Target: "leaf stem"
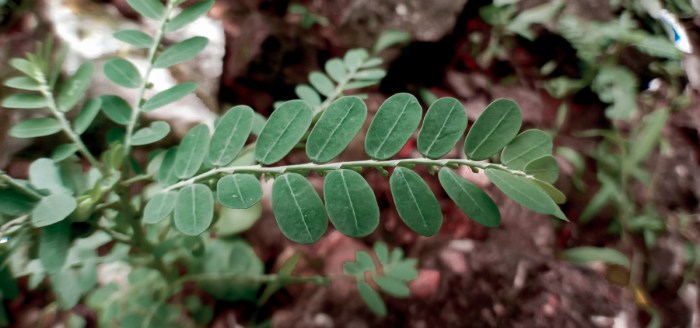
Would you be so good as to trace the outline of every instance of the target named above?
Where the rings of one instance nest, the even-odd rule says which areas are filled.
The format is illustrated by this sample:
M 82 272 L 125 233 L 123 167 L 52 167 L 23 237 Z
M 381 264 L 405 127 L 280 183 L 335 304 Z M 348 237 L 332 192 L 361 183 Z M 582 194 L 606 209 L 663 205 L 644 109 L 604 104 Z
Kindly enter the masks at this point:
M 42 195 L 31 189 L 23 185 L 18 182 L 13 178 L 3 172 L 0 172 L 0 181 L 4 181 L 8 185 L 13 188 L 37 200 L 41 199 Z
M 411 159 L 387 160 L 383 161 L 369 160 L 354 161 L 322 164 L 309 163 L 284 166 L 266 167 L 259 165 L 239 166 L 215 168 L 186 180 L 184 180 L 164 188 L 161 192 L 166 192 L 181 188 L 220 174 L 246 173 L 259 174 L 271 174 L 276 175 L 291 172 L 303 173 L 312 171 L 321 172 L 344 169 L 381 168 L 385 167 L 412 166 L 418 165 L 439 167 L 450 166 L 468 166 L 474 169 L 496 169 L 505 171 L 511 174 L 531 178 L 533 178 L 522 171 L 509 169 L 503 165 L 486 162 L 475 161 L 466 159 L 441 159 L 435 160 L 424 158 L 409 158 Z
M 54 95 L 48 83 L 46 76 L 42 73 L 36 75 L 41 87 L 41 93 L 47 101 L 48 107 L 54 117 L 58 120 L 63 131 L 77 148 L 80 153 L 86 158 L 91 165 L 99 170 L 104 177 L 108 176 L 108 172 L 105 168 L 90 152 L 82 141 L 80 137 L 71 127 L 63 112 L 59 111 L 55 99 Z
M 132 146 L 132 136 L 140 115 L 143 99 L 145 92 L 149 85 L 149 77 L 154 68 L 154 63 L 156 59 L 156 54 L 165 32 L 165 28 L 169 20 L 170 15 L 175 6 L 175 1 L 167 1 L 166 9 L 163 18 L 159 23 L 153 43 L 149 49 L 147 58 L 148 64 L 138 91 L 138 97 L 127 126 L 124 143 L 125 150 L 125 154 L 129 154 Z

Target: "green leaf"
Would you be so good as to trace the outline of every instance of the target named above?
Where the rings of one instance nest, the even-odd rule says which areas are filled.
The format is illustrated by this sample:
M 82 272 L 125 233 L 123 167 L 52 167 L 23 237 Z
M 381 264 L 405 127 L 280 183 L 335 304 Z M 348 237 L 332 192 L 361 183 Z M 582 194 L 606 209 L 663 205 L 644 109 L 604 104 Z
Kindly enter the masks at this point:
M 238 155 L 245 144 L 250 134 L 252 128 L 254 116 L 254 111 L 250 107 L 241 105 L 233 107 L 226 112 L 217 123 L 212 137 L 208 156 L 213 166 L 222 166 L 231 163 Z
M 56 165 L 53 160 L 46 158 L 40 158 L 31 163 L 29 169 L 29 177 L 32 185 L 38 189 L 45 189 L 53 193 L 68 193 L 69 191 L 64 185 L 62 177 L 58 167 Z
M 369 235 L 376 229 L 379 224 L 379 208 L 372 189 L 360 174 L 354 171 L 345 169 L 333 171 L 326 176 L 324 183 L 324 197 L 327 211 L 331 221 L 337 230 L 346 235 L 352 237 L 363 237 Z
M 367 108 L 363 101 L 355 97 L 349 96 L 342 97 L 332 103 L 324 112 L 312 130 L 308 138 L 306 146 L 307 157 L 315 162 L 324 163 L 329 161 L 336 157 L 346 148 L 361 129 L 366 118 L 367 114 Z
M 127 0 L 128 4 L 138 13 L 146 18 L 157 20 L 161 19 L 165 14 L 165 8 L 160 0 Z
M 13 77 L 8 79 L 4 81 L 4 85 L 12 88 L 30 91 L 37 91 L 41 90 L 41 85 L 35 80 L 29 77 L 23 76 L 18 77 Z
M 209 138 L 209 129 L 207 125 L 203 124 L 199 124 L 190 129 L 183 139 L 179 146 L 173 167 L 178 178 L 183 179 L 192 177 L 200 168 L 208 152 Z
M 200 184 L 195 184 L 182 188 L 177 194 L 174 212 L 174 222 L 177 229 L 186 235 L 196 236 L 204 232 L 211 224 L 213 219 L 214 205 L 214 199 L 211 191 L 207 186 Z
M 0 189 L 0 214 L 2 214 L 15 217 L 23 215 L 31 211 L 36 206 L 37 202 L 36 200 L 22 193 L 13 189 Z
M 450 97 L 446 97 L 438 100 L 432 104 L 427 112 L 417 139 L 417 146 L 421 154 L 432 159 L 439 159 L 453 149 L 459 139 L 464 133 L 466 129 L 468 120 L 463 106 L 459 100 Z
M 354 76 L 355 79 L 360 80 L 380 80 L 386 76 L 386 71 L 382 69 L 368 69 L 361 71 L 357 72 Z
M 105 63 L 103 70 L 105 75 L 113 82 L 118 85 L 128 88 L 137 88 L 141 86 L 142 80 L 141 74 L 135 66 L 128 60 L 121 58 L 113 58 Z
M 492 156 L 505 147 L 509 142 L 515 138 L 522 124 L 522 115 L 519 106 L 513 101 L 506 99 L 498 99 L 489 105 L 473 124 L 465 140 L 465 152 L 468 158 L 475 160 L 485 160 Z
M 130 105 L 122 98 L 118 96 L 114 95 L 104 95 L 100 97 L 102 105 L 102 109 L 104 113 L 109 119 L 118 124 L 123 125 L 127 125 L 131 118 L 132 113 L 132 109 Z
M 375 275 L 373 279 L 382 291 L 395 297 L 402 298 L 406 298 L 410 296 L 410 291 L 407 285 L 402 281 L 391 277 Z
M 223 237 L 236 235 L 246 231 L 252 227 L 262 216 L 262 206 L 260 201 L 251 207 L 244 209 L 234 209 L 223 207 L 220 210 L 220 214 L 219 218 L 215 224 L 213 230 L 217 236 Z
M 658 110 L 644 117 L 644 122 L 637 134 L 639 136 L 630 150 L 628 162 L 631 163 L 628 165 L 635 165 L 648 158 L 649 154 L 653 151 L 661 138 L 661 133 L 669 116 L 669 110 Z
M 157 194 L 149 200 L 144 209 L 143 218 L 143 222 L 147 224 L 154 224 L 160 222 L 173 212 L 175 207 L 178 193 L 174 192 L 166 192 Z
M 175 168 L 175 163 L 178 151 L 176 147 L 172 147 L 166 151 L 157 174 L 157 178 L 158 182 L 164 185 L 169 185 L 178 181 L 177 176 Z
M 409 169 L 401 167 L 396 167 L 390 178 L 390 189 L 399 215 L 404 222 L 408 226 L 417 233 L 424 236 L 433 236 L 438 232 L 442 224 L 442 215 L 439 203 L 434 195 L 428 186 L 418 174 Z
M 272 188 L 272 208 L 278 224 L 283 234 L 291 240 L 300 243 L 313 243 L 320 239 L 327 229 L 328 223 L 327 214 L 322 201 L 309 182 L 301 175 L 294 173 L 287 173 L 275 179 Z
M 346 52 L 343 61 L 348 71 L 353 72 L 357 70 L 369 56 L 365 49 L 357 48 L 359 49 L 352 49 Z
M 577 247 L 568 249 L 562 252 L 559 256 L 564 260 L 579 264 L 583 264 L 593 262 L 603 262 L 603 263 L 620 265 L 629 268 L 630 266 L 630 261 L 624 254 L 614 249 L 602 247 Z
M 3 99 L 2 103 L 2 107 L 13 109 L 36 109 L 48 107 L 48 103 L 42 95 L 36 94 L 13 94 Z
M 65 219 L 69 215 L 76 209 L 77 203 L 74 198 L 66 194 L 59 193 L 57 194 L 52 194 L 41 199 L 37 205 L 32 211 L 31 220 L 33 226 L 38 227 L 48 226 Z
M 38 68 L 32 63 L 26 59 L 22 58 L 12 58 L 9 62 L 10 66 L 21 72 L 27 76 L 31 78 L 36 80 L 36 75 Z
M 66 112 L 72 109 L 86 93 L 87 90 L 91 83 L 94 69 L 94 65 L 90 62 L 84 62 L 74 74 L 63 83 L 57 97 L 57 106 L 59 111 Z
M 559 169 L 558 164 L 556 158 L 550 155 L 546 155 L 535 159 L 526 164 L 524 168 L 524 172 L 535 177 L 536 178 L 549 183 L 554 183 L 558 179 L 559 173 Z
M 51 275 L 50 278 L 51 286 L 54 292 L 57 297 L 57 301 L 61 309 L 66 310 L 73 308 L 80 300 L 81 293 L 80 286 L 78 283 L 79 280 L 73 270 L 66 269 Z
M 297 85 L 295 89 L 295 93 L 300 99 L 305 101 L 312 107 L 317 107 L 322 104 L 321 98 L 317 91 L 316 91 L 311 87 L 307 85 L 303 84 L 301 85 Z
M 321 94 L 328 97 L 332 94 L 335 88 L 335 85 L 328 76 L 320 72 L 315 71 L 309 74 L 309 81 L 314 88 Z
M 154 68 L 166 68 L 183 62 L 192 59 L 204 49 L 208 43 L 208 39 L 204 37 L 199 36 L 190 38 L 175 44 L 166 49 L 163 53 L 159 55 L 154 64 Z
M 348 83 L 344 85 L 343 90 L 344 91 L 358 89 L 377 84 L 379 82 L 376 80 L 363 80 L 359 81 L 353 81 Z
M 113 37 L 132 46 L 136 48 L 149 48 L 153 45 L 154 41 L 150 36 L 138 30 L 132 30 L 128 29 L 119 31 L 113 34 Z
M 61 131 L 61 124 L 57 119 L 46 117 L 44 118 L 34 118 L 23 121 L 13 126 L 10 130 L 10 135 L 16 138 L 31 138 L 51 135 Z
M 500 213 L 498 207 L 490 197 L 480 188 L 474 184 L 463 178 L 447 167 L 443 167 L 439 173 L 439 180 L 442 186 L 449 196 L 465 214 L 478 223 L 487 227 L 497 227 L 500 223 Z
M 250 207 L 261 201 L 263 195 L 263 191 L 259 181 L 254 175 L 248 174 L 233 174 L 220 179 L 217 184 L 217 200 L 224 206 L 237 209 L 245 209 Z
M 157 109 L 164 106 L 177 101 L 181 99 L 189 94 L 193 92 L 197 89 L 197 84 L 190 82 L 186 82 L 184 83 L 178 84 L 170 88 L 160 92 L 149 99 L 145 101 L 141 108 L 142 111 L 146 112 Z
M 562 204 L 566 202 L 566 196 L 554 186 L 544 181 L 536 179 L 531 180 L 546 193 L 554 202 L 558 204 Z
M 379 36 L 375 43 L 372 51 L 376 54 L 386 49 L 395 45 L 403 43 L 407 43 L 411 39 L 410 33 L 402 30 L 393 29 L 385 31 Z
M 373 249 L 375 253 L 378 260 L 382 266 L 386 266 L 389 262 L 389 252 L 387 244 L 383 242 L 376 242 L 374 245 Z
M 381 317 L 386 316 L 387 312 L 386 306 L 379 294 L 366 283 L 362 277 L 357 277 L 357 285 L 358 291 L 362 299 L 372 312 Z
M 272 113 L 262 130 L 256 142 L 255 151 L 256 160 L 264 164 L 271 164 L 280 160 L 290 152 L 301 139 L 306 132 L 310 125 L 312 120 L 312 111 L 308 104 L 302 100 L 292 100 L 284 103 Z
M 366 135 L 365 144 L 365 148 L 368 155 L 373 159 L 384 160 L 396 155 L 411 137 L 420 124 L 422 113 L 422 109 L 416 98 L 412 95 L 407 93 L 399 93 L 388 98 L 380 107 L 371 123 Z
M 245 279 L 236 279 L 234 278 L 257 277 L 263 275 L 265 271 L 263 263 L 257 256 L 251 246 L 243 240 L 215 239 L 207 244 L 204 257 L 203 274 L 206 276 L 218 276 L 231 277 L 235 279 L 214 279 L 204 280 L 199 283 L 202 289 L 218 299 L 230 301 L 246 300 L 251 301 L 255 301 L 261 283 Z
M 512 169 L 521 170 L 531 161 L 540 157 L 552 154 L 553 143 L 550 135 L 544 131 L 532 129 L 521 133 L 516 138 L 506 145 L 501 154 L 501 162 Z
M 41 231 L 39 242 L 39 259 L 45 271 L 49 273 L 54 273 L 59 271 L 63 266 L 66 261 L 70 247 L 71 239 L 70 240 L 71 235 L 70 222 L 66 220 L 44 227 Z
M 486 169 L 485 172 L 490 181 L 494 183 L 499 189 L 516 202 L 526 208 L 542 214 L 552 214 L 556 212 L 558 207 L 546 193 L 526 178 L 513 175 L 507 172 L 496 169 Z
M 133 134 L 131 142 L 133 146 L 137 146 L 149 144 L 156 142 L 164 138 L 171 131 L 171 127 L 167 122 L 163 121 L 156 121 L 151 123 L 149 127 L 142 128 L 137 131 Z
M 102 105 L 102 100 L 99 98 L 95 98 L 86 102 L 78 115 L 74 121 L 73 126 L 74 131 L 79 135 L 85 132 L 93 121 L 99 112 Z
M 63 144 L 56 147 L 52 152 L 51 159 L 55 162 L 60 162 L 66 159 L 77 152 L 78 148 L 75 144 L 70 143 L 68 144 Z
M 327 74 L 334 80 L 338 82 L 344 81 L 347 75 L 346 67 L 341 59 L 337 58 L 333 58 L 325 62 L 324 68 Z
M 173 32 L 196 20 L 196 19 L 205 14 L 212 8 L 215 2 L 214 0 L 205 0 L 196 3 L 186 8 L 179 14 L 170 20 L 165 27 L 165 32 Z
M 361 68 L 367 68 L 374 67 L 380 65 L 384 62 L 381 58 L 369 58 L 368 60 L 364 62 L 361 66 Z

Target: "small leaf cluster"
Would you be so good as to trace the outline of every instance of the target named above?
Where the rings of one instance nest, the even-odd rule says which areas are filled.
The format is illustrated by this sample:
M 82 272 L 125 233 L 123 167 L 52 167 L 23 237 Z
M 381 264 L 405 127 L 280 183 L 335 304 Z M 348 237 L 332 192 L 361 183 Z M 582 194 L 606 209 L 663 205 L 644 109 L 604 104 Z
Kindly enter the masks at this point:
M 374 261 L 372 257 L 368 252 L 362 251 L 357 251 L 355 261 L 345 263 L 343 267 L 343 272 L 347 275 L 355 278 L 359 295 L 372 312 L 379 316 L 385 316 L 387 313 L 387 308 L 380 294 L 376 289 L 377 287 L 382 292 L 396 298 L 408 298 L 411 293 L 407 284 L 418 276 L 416 259 L 404 258 L 404 253 L 400 248 L 396 248 L 390 251 L 385 243 L 379 242 L 374 245 L 373 250 L 378 263 Z

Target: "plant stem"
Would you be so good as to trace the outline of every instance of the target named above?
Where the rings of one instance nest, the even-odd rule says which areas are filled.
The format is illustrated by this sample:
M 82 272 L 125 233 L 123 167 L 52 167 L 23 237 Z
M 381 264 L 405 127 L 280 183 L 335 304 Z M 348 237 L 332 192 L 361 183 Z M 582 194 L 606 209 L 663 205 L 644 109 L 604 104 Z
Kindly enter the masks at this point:
M 163 189 L 162 192 L 166 192 L 184 187 L 219 174 L 247 173 L 258 174 L 271 174 L 276 175 L 291 172 L 306 172 L 313 171 L 320 172 L 344 169 L 376 168 L 419 165 L 440 167 L 465 165 L 475 169 L 496 169 L 508 172 L 515 175 L 532 178 L 523 171 L 512 170 L 500 164 L 489 163 L 463 159 L 443 159 L 435 160 L 423 158 L 412 158 L 408 159 L 378 161 L 374 160 L 367 160 L 322 164 L 308 163 L 284 166 L 264 167 L 260 165 L 240 166 L 216 168 L 177 183 Z
M 4 173 L 0 173 L 0 181 L 4 181 L 6 184 L 31 197 L 37 200 L 42 198 L 42 195 L 41 195 L 35 191 L 21 184 L 14 179 L 8 175 Z
M 63 112 L 59 111 L 56 101 L 50 86 L 49 86 L 45 75 L 42 73 L 37 75 L 38 82 L 41 84 L 41 93 L 47 101 L 48 107 L 54 117 L 58 120 L 63 131 L 77 148 L 80 153 L 86 158 L 91 165 L 99 170 L 104 177 L 108 176 L 108 172 L 105 168 L 90 152 L 82 141 L 79 135 L 73 131 Z
M 165 13 L 163 18 L 159 23 L 153 43 L 149 49 L 147 58 L 148 64 L 140 87 L 139 87 L 137 100 L 128 123 L 127 126 L 124 143 L 125 154 L 129 154 L 132 146 L 132 136 L 140 115 L 144 94 L 149 85 L 148 80 L 153 69 L 157 51 L 161 43 L 165 30 L 166 24 L 168 23 L 170 15 L 175 6 L 173 1 L 167 1 Z

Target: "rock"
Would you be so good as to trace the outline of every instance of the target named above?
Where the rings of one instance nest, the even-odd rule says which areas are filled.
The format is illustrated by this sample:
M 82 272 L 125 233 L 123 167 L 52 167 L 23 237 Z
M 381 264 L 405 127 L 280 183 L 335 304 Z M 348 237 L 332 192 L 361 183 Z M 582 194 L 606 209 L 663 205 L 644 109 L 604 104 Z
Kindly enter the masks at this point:
M 409 283 L 409 286 L 412 298 L 422 299 L 424 300 L 430 298 L 437 293 L 441 280 L 441 272 L 437 270 L 433 269 L 420 269 L 419 273 L 417 278 Z

